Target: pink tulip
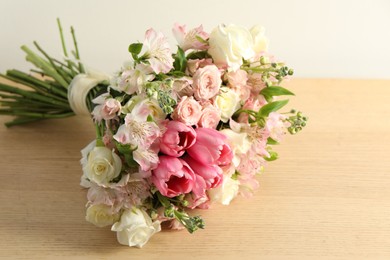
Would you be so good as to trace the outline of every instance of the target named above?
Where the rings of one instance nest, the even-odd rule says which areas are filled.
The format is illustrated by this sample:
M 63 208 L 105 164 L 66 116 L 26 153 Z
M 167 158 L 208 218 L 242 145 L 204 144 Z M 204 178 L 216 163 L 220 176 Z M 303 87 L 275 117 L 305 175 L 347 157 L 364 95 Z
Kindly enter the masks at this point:
M 187 163 L 183 160 L 175 157 L 167 156 L 159 156 L 159 163 L 157 168 L 152 171 L 152 181 L 159 191 L 163 195 L 167 197 L 173 197 L 191 192 L 193 188 L 195 180 L 195 175 L 193 171 Z
M 183 155 L 186 149 L 190 148 L 195 143 L 196 139 L 196 133 L 193 128 L 188 126 L 183 123 L 176 121 L 169 121 L 166 127 L 167 129 L 161 139 L 160 146 L 160 151 L 165 154 L 171 156 L 175 157 L 179 157 Z
M 226 141 L 227 137 L 222 133 L 214 129 L 208 128 L 197 128 L 195 131 L 197 135 L 196 141 L 194 145 L 187 149 L 188 154 L 195 160 L 203 164 L 209 165 L 213 164 L 220 165 L 226 165 L 230 163 L 233 157 L 233 154 L 230 147 Z
M 205 181 L 206 189 L 214 188 L 220 185 L 222 181 L 223 177 L 221 168 L 218 166 L 214 164 L 205 164 L 201 163 L 189 156 L 185 156 L 183 159 L 193 170 L 196 175 L 197 179 L 200 176 Z

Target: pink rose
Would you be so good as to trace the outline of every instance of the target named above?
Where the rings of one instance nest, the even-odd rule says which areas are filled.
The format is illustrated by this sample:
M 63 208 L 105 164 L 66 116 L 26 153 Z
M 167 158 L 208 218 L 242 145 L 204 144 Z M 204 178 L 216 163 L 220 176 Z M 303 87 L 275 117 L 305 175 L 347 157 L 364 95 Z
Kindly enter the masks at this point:
M 200 104 L 192 97 L 183 96 L 172 114 L 172 119 L 179 121 L 189 126 L 194 125 L 198 122 L 201 114 L 201 110 L 202 108 Z
M 226 165 L 232 162 L 233 155 L 232 150 L 226 141 L 227 137 L 222 133 L 214 129 L 208 128 L 197 128 L 196 130 L 197 136 L 195 144 L 187 150 L 188 154 L 195 160 L 201 163 L 206 164 Z
M 222 82 L 221 78 L 221 74 L 218 68 L 214 65 L 209 65 L 204 67 L 197 70 L 193 77 L 194 96 L 198 100 L 206 100 L 210 99 L 216 95 L 219 91 Z
M 251 93 L 251 87 L 247 85 L 248 75 L 247 77 L 247 72 L 243 70 L 239 70 L 235 71 L 231 71 L 226 74 L 226 78 L 228 81 L 228 86 L 232 89 L 239 95 L 241 100 L 247 100 L 249 97 Z
M 188 126 L 183 123 L 176 121 L 169 121 L 166 127 L 167 129 L 161 139 L 160 146 L 160 151 L 165 154 L 171 156 L 175 157 L 179 157 L 183 155 L 186 149 L 190 147 L 195 143 L 196 137 L 196 133 L 193 128 Z
M 212 59 L 191 59 L 187 61 L 187 64 L 186 73 L 190 75 L 194 75 L 196 71 L 200 68 L 202 68 L 208 65 L 212 65 L 213 64 Z
M 198 127 L 208 128 L 212 128 L 215 129 L 219 123 L 221 119 L 221 115 L 220 110 L 215 107 L 209 103 L 205 106 L 203 107 L 200 118 L 197 124 Z
M 195 175 L 193 171 L 187 163 L 183 160 L 175 157 L 167 156 L 159 156 L 159 163 L 157 168 L 152 171 L 152 181 L 159 191 L 163 195 L 167 197 L 174 197 L 183 194 L 189 193 L 193 188 L 195 180 Z
M 223 177 L 221 168 L 218 166 L 214 164 L 205 164 L 201 163 L 190 156 L 185 156 L 183 159 L 193 170 L 196 175 L 204 179 L 206 185 L 206 189 L 214 188 L 220 185 L 222 181 Z

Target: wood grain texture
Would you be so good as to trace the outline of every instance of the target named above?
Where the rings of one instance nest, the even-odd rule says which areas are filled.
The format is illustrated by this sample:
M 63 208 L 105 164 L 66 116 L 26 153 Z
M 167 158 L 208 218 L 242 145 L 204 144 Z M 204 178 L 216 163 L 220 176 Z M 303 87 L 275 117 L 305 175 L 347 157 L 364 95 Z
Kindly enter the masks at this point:
M 77 117 L 60 120 L 54 120 L 8 129 L 0 125 L 0 257 L 7 259 L 115 259 L 236 259 L 390 259 L 390 81 L 371 80 L 296 79 L 286 85 L 298 95 L 292 98 L 289 106 L 303 110 L 309 117 L 309 125 L 301 134 L 287 137 L 282 145 L 276 147 L 281 159 L 269 164 L 259 179 L 261 186 L 252 199 L 237 198 L 230 206 L 216 206 L 206 211 L 199 211 L 206 221 L 206 229 L 191 235 L 184 231 L 175 232 L 167 231 L 156 234 L 143 249 L 128 248 L 117 243 L 115 233 L 106 228 L 96 228 L 84 220 L 86 193 L 79 185 L 81 170 L 79 163 L 80 149 L 94 139 L 94 130 L 89 119 Z M 2 117 L 0 123 L 5 122 L 7 118 Z

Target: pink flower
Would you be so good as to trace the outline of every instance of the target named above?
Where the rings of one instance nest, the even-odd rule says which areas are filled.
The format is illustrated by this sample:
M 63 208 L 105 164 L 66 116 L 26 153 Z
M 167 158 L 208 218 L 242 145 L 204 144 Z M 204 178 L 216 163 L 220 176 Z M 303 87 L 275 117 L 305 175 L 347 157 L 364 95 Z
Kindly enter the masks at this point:
M 210 99 L 216 95 L 219 91 L 222 82 L 221 78 L 221 74 L 218 68 L 214 65 L 209 65 L 204 67 L 197 70 L 193 77 L 193 81 L 194 95 L 197 100 L 206 100 Z
M 156 32 L 153 28 L 146 31 L 144 44 L 143 45 L 146 49 L 144 56 L 146 56 L 149 62 L 151 67 L 156 74 L 163 73 L 168 73 L 173 67 L 173 61 L 172 55 L 168 41 L 164 35 L 160 32 Z
M 152 181 L 159 191 L 163 195 L 167 197 L 174 197 L 183 194 L 189 193 L 193 188 L 195 180 L 195 175 L 193 171 L 187 163 L 183 160 L 175 157 L 167 156 L 159 156 L 159 162 L 157 168 L 152 171 Z
M 228 86 L 232 89 L 239 95 L 241 100 L 247 100 L 249 97 L 251 93 L 251 87 L 246 84 L 248 79 L 247 74 L 247 72 L 243 70 L 239 70 L 235 71 L 231 71 L 226 74 L 226 77 L 228 81 Z
M 289 122 L 285 120 L 286 116 L 283 115 L 275 112 L 272 112 L 267 119 L 266 124 L 266 129 L 268 130 L 270 137 L 276 141 L 280 142 L 287 132 L 287 128 L 291 125 L 290 124 Z
M 220 185 L 222 181 L 223 177 L 221 168 L 215 164 L 204 164 L 194 159 L 190 156 L 185 156 L 183 159 L 193 170 L 197 177 L 199 176 L 204 179 L 206 185 L 206 189 L 214 188 Z
M 117 100 L 113 98 L 107 93 L 106 93 L 99 96 L 93 100 L 93 104 L 98 104 L 94 108 L 92 112 L 92 114 L 95 120 L 100 122 L 102 119 L 106 120 L 110 120 L 116 118 L 120 113 L 121 107 L 121 103 Z
M 230 147 L 226 142 L 227 137 L 222 133 L 214 129 L 208 128 L 197 128 L 196 130 L 197 136 L 195 144 L 187 150 L 188 154 L 195 160 L 201 163 L 209 165 L 211 164 L 222 165 L 227 165 L 232 161 L 233 155 L 232 151 Z
M 177 79 L 173 82 L 172 89 L 176 97 L 191 96 L 193 95 L 193 89 L 191 85 L 192 83 L 192 79 L 188 77 L 185 77 Z
M 198 127 L 208 128 L 212 128 L 215 129 L 219 123 L 221 119 L 221 113 L 219 109 L 209 103 L 203 107 L 200 118 L 197 124 Z
M 189 126 L 197 124 L 201 115 L 201 110 L 202 108 L 200 104 L 192 97 L 183 96 L 172 114 L 172 119 L 179 121 Z
M 190 147 L 195 143 L 196 133 L 193 128 L 188 126 L 183 123 L 176 121 L 170 121 L 167 125 L 167 129 L 161 139 L 160 145 L 160 149 L 164 154 L 175 157 L 179 157 L 183 155 L 186 149 Z
M 205 31 L 204 33 L 202 25 L 196 28 L 192 29 L 188 32 L 186 30 L 186 26 L 184 25 L 180 25 L 177 23 L 175 23 L 173 29 L 173 33 L 181 49 L 185 51 L 189 49 L 200 50 L 206 50 L 208 47 L 206 40 L 207 40 L 209 36 Z
M 187 64 L 186 73 L 190 75 L 194 75 L 196 71 L 200 68 L 202 68 L 208 65 L 213 65 L 212 59 L 191 59 L 187 61 Z

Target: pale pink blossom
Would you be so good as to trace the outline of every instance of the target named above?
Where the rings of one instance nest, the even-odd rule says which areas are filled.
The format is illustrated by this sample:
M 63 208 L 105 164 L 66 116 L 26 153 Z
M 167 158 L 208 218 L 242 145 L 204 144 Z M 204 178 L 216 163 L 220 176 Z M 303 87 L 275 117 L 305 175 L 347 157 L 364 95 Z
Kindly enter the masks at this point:
M 156 74 L 163 73 L 167 73 L 173 68 L 173 64 L 174 60 L 172 57 L 172 53 L 167 39 L 161 32 L 157 32 L 153 29 L 146 30 L 145 39 L 143 46 L 146 50 L 144 55 L 149 62 L 151 67 Z
M 193 81 L 194 95 L 197 100 L 208 100 L 212 98 L 218 94 L 220 87 L 222 83 L 221 77 L 221 73 L 218 68 L 214 65 L 209 65 L 198 69 L 195 73 L 193 77 Z
M 239 96 L 241 100 L 247 100 L 249 97 L 251 93 L 251 87 L 247 85 L 248 75 L 247 77 L 247 72 L 243 70 L 239 70 L 235 71 L 231 71 L 225 74 L 225 76 L 228 82 L 228 86 L 236 92 Z
M 183 96 L 171 115 L 172 119 L 179 121 L 189 126 L 196 125 L 201 115 L 201 110 L 202 108 L 200 104 L 192 97 Z
M 200 68 L 202 68 L 209 65 L 213 65 L 212 59 L 191 59 L 187 61 L 186 73 L 191 76 L 195 74 L 196 71 Z
M 227 137 L 222 133 L 214 129 L 208 128 L 197 128 L 196 130 L 197 136 L 195 144 L 187 150 L 188 154 L 195 160 L 201 163 L 208 165 L 214 164 L 219 165 L 225 165 L 230 163 L 233 157 L 233 154 L 231 149 L 227 142 Z
M 114 84 L 113 88 L 119 91 L 125 92 L 130 95 L 136 93 L 141 93 L 145 84 L 150 81 L 154 79 L 153 71 L 150 66 L 143 64 L 137 64 L 135 68 L 127 69 L 122 72 L 118 78 L 116 85 Z
M 265 88 L 266 86 L 263 80 L 262 79 L 262 74 L 258 73 L 253 73 L 248 75 L 247 85 L 250 87 L 252 96 L 258 96 L 261 90 Z
M 194 91 L 193 92 L 192 81 L 193 83 L 192 78 L 186 77 L 182 77 L 184 78 L 181 78 L 174 80 L 172 87 L 172 89 L 176 97 L 176 98 L 180 98 L 184 96 L 192 96 Z
M 116 134 L 114 135 L 114 139 L 123 144 L 129 144 L 142 149 L 146 150 L 161 134 L 159 126 L 156 123 L 147 121 L 147 118 L 150 113 L 148 106 L 144 103 L 139 103 L 132 109 L 131 113 L 128 113 L 125 118 L 125 124 L 121 125 L 118 130 Z
M 210 103 L 205 104 L 203 107 L 200 118 L 197 124 L 198 127 L 208 128 L 212 128 L 215 129 L 218 125 L 221 119 L 221 113 L 219 109 L 218 109 Z
M 139 165 L 142 171 L 148 171 L 154 169 L 158 164 L 159 160 L 158 156 L 158 152 L 154 151 L 151 149 L 144 149 L 143 147 L 139 147 L 134 151 L 133 152 L 133 158 Z
M 267 102 L 264 97 L 265 96 L 259 95 L 255 96 L 250 96 L 245 102 L 242 108 L 244 110 L 250 110 L 255 111 L 257 112 L 260 108 L 266 104 L 267 104 Z M 240 113 L 240 114 L 237 120 L 240 123 L 248 123 L 248 121 L 249 117 L 247 113 Z
M 168 156 L 159 156 L 159 163 L 157 168 L 152 171 L 152 180 L 153 184 L 157 187 L 161 194 L 167 197 L 173 197 L 191 192 L 193 188 L 195 180 L 195 175 L 193 171 L 185 161 L 179 158 Z
M 286 121 L 286 116 L 283 115 L 275 112 L 273 112 L 269 114 L 269 115 L 266 122 L 266 128 L 269 132 L 269 136 L 274 140 L 279 142 L 285 136 L 287 132 L 287 128 L 290 126 L 290 122 Z
M 175 157 L 179 157 L 183 155 L 186 149 L 190 148 L 194 144 L 196 140 L 196 132 L 192 127 L 188 126 L 183 123 L 176 121 L 169 121 L 166 127 L 166 130 L 161 139 L 160 144 L 160 151 L 165 154 L 171 156 Z
M 105 120 L 110 120 L 116 118 L 120 113 L 121 108 L 121 104 L 118 100 L 113 98 L 107 93 L 105 93 L 92 100 L 93 104 L 98 104 L 94 108 L 92 112 L 92 115 L 95 120 L 99 122 L 104 119 Z
M 207 40 L 209 36 L 208 33 L 207 33 L 203 31 L 203 27 L 202 25 L 187 32 L 186 27 L 185 25 L 180 25 L 177 23 L 175 23 L 173 29 L 173 33 L 178 43 L 179 47 L 185 51 L 189 49 L 198 50 L 206 50 L 208 47 L 206 40 Z

